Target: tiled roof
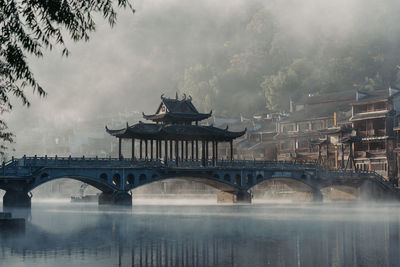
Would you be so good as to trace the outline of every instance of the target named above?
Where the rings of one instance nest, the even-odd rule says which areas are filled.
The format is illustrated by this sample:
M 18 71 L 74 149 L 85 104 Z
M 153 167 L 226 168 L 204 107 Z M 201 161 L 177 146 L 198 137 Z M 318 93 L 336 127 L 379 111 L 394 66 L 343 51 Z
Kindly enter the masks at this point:
M 210 117 L 212 113 L 199 113 L 195 107 L 192 102 L 192 99 L 189 95 L 188 99 L 185 94 L 184 97 L 179 99 L 177 96 L 175 99 L 167 98 L 161 96 L 162 101 L 157 110 L 155 114 L 147 115 L 143 114 L 144 119 L 152 120 L 158 122 L 164 122 L 168 123 L 173 122 L 183 122 L 200 121 L 206 119 Z M 161 113 L 160 110 L 164 105 L 167 109 Z
M 211 126 L 201 126 L 191 125 L 173 124 L 169 125 L 149 123 L 144 123 L 140 122 L 140 123 L 118 130 L 111 130 L 106 127 L 106 131 L 111 135 L 122 138 L 132 138 L 147 139 L 162 140 L 166 139 L 171 140 L 196 140 L 194 139 L 203 140 L 229 141 L 243 135 L 247 131 L 236 132 L 228 131 L 228 129 L 222 129 Z

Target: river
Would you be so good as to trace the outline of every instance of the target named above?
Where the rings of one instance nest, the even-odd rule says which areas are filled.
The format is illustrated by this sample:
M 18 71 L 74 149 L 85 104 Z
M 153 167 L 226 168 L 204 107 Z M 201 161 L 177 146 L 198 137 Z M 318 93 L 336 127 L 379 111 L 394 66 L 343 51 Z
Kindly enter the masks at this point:
M 250 205 L 217 205 L 210 201 L 139 201 L 134 200 L 133 208 L 100 207 L 96 204 L 74 204 L 61 201 L 33 202 L 31 211 L 16 210 L 13 215 L 27 217 L 25 233 L 9 233 L 0 235 L 0 266 L 49 266 L 53 267 L 76 266 L 252 266 L 400 266 L 400 206 L 396 204 L 368 203 L 257 203 Z

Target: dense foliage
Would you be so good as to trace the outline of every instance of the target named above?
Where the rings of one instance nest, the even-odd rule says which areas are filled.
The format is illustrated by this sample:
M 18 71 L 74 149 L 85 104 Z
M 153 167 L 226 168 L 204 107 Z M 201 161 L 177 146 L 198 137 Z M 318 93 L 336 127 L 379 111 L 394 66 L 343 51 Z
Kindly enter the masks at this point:
M 0 27 L 1 31 L 0 40 L 0 113 L 12 109 L 10 98 L 11 94 L 22 100 L 23 104 L 29 106 L 30 102 L 23 89 L 30 88 L 41 96 L 45 96 L 46 92 L 35 78 L 28 64 L 28 56 L 42 57 L 45 49 L 51 49 L 55 46 L 59 46 L 62 50 L 62 54 L 68 56 L 68 51 L 64 40 L 64 35 L 68 35 L 74 41 L 89 41 L 89 34 L 95 30 L 96 26 L 93 16 L 97 14 L 102 15 L 112 27 L 117 20 L 116 6 L 123 8 L 128 8 L 134 11 L 130 4 L 127 0 L 89 0 L 85 1 L 73 0 L 0 0 Z M 7 142 L 12 142 L 12 134 L 8 132 L 6 123 L 0 119 L 0 139 Z M 4 149 L 4 145 L 0 150 Z
M 295 101 L 310 94 L 355 89 L 374 90 L 390 87 L 398 87 L 400 58 L 400 22 L 397 15 L 400 11 L 400 3 L 393 1 L 339 1 L 329 4 L 324 1 L 287 1 L 271 1 L 270 6 L 262 5 L 249 11 L 246 27 L 238 28 L 236 34 L 224 41 L 225 50 L 214 58 L 228 57 L 226 60 L 212 61 L 186 68 L 180 82 L 180 90 L 196 96 L 205 95 L 203 105 L 205 109 L 215 108 L 219 114 L 252 113 L 262 111 L 266 107 L 271 109 L 288 110 L 290 97 Z

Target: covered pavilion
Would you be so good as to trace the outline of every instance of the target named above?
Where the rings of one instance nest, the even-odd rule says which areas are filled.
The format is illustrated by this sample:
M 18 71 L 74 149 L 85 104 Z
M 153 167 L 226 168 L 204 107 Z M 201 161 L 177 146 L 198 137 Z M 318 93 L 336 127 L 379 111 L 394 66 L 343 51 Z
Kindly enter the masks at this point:
M 201 161 L 203 165 L 207 165 L 211 159 L 213 165 L 216 165 L 218 158 L 218 143 L 227 141 L 230 145 L 230 160 L 233 160 L 233 140 L 244 135 L 246 131 L 236 132 L 229 131 L 228 128 L 224 129 L 217 128 L 212 125 L 199 125 L 199 122 L 210 117 L 213 112 L 205 113 L 199 113 L 192 102 L 192 98 L 185 95 L 179 99 L 177 94 L 175 99 L 167 98 L 162 95 L 160 104 L 154 115 L 150 115 L 142 114 L 145 119 L 153 121 L 153 123 L 146 123 L 142 122 L 129 126 L 128 122 L 125 128 L 117 130 L 113 130 L 106 128 L 107 133 L 118 138 L 118 152 L 119 158 L 122 158 L 122 139 L 131 139 L 131 156 L 132 160 L 164 160 L 164 162 L 173 161 L 178 165 L 180 161 Z M 139 144 L 139 153 L 136 158 L 135 144 L 138 140 Z M 201 158 L 198 152 L 201 151 Z

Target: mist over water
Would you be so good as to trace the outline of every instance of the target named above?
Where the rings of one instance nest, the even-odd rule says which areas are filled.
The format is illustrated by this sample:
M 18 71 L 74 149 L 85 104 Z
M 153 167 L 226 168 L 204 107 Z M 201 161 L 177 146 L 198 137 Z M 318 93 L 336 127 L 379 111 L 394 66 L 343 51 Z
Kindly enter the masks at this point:
M 399 248 L 400 228 L 399 207 L 395 204 L 386 204 L 384 208 L 378 203 L 305 204 L 290 204 L 278 203 L 243 205 L 210 205 L 200 201 L 195 205 L 189 201 L 189 205 L 148 205 L 149 203 L 135 203 L 132 209 L 128 209 L 84 204 L 74 205 L 67 203 L 34 203 L 31 212 L 26 213 L 28 220 L 25 234 L 1 236 L 0 243 L 0 266 L 251 266 L 284 266 L 398 266 L 400 261 Z

